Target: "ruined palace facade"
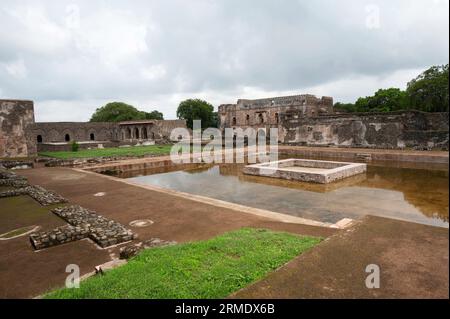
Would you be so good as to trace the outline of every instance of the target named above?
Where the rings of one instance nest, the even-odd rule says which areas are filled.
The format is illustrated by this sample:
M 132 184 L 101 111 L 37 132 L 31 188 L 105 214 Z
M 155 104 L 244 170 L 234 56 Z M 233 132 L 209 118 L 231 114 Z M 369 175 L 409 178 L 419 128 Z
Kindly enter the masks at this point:
M 333 99 L 329 97 L 318 98 L 312 95 L 299 95 L 295 96 L 279 97 L 251 100 L 238 100 L 237 104 L 227 104 L 219 106 L 220 129 L 231 128 L 252 128 L 258 130 L 265 129 L 267 138 L 270 133 L 270 128 L 278 128 L 278 139 L 280 143 L 290 145 L 352 147 L 400 149 L 404 148 L 427 149 L 448 149 L 449 135 L 449 126 L 448 113 L 428 113 L 416 111 L 404 111 L 385 113 L 348 113 L 338 114 L 333 112 Z
M 239 99 L 236 104 L 224 104 L 219 106 L 218 111 L 221 129 L 228 127 L 238 127 L 245 128 L 250 127 L 255 128 L 266 128 L 277 127 L 281 124 L 280 119 L 281 114 L 290 111 L 295 111 L 300 113 L 304 117 L 312 117 L 323 114 L 333 114 L 333 99 L 329 97 L 318 98 L 313 95 L 296 95 L 291 96 L 268 98 L 251 100 L 245 99 Z
M 171 130 L 179 127 L 186 128 L 186 120 L 151 120 L 129 121 L 113 123 L 69 122 L 35 122 L 33 101 L 9 100 L 0 100 L 0 157 L 19 157 L 34 156 L 41 151 L 59 151 L 70 150 L 70 143 L 74 141 L 78 142 L 81 148 L 112 147 L 124 145 L 134 145 L 149 142 L 162 142 L 170 139 Z

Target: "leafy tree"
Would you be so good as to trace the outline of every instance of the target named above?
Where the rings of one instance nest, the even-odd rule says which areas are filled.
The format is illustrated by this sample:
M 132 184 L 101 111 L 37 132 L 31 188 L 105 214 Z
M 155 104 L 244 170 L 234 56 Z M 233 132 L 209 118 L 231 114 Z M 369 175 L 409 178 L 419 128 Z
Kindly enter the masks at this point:
M 375 96 L 362 97 L 357 100 L 353 109 L 356 112 L 388 112 L 402 110 L 407 109 L 407 96 L 406 92 L 401 90 L 397 88 L 390 88 L 388 89 L 380 89 L 373 95 Z
M 156 111 L 148 112 L 144 112 L 145 114 L 145 119 L 154 120 L 163 120 L 163 113 L 160 112 L 155 110 Z
M 163 114 L 157 111 L 153 111 L 149 113 L 140 111 L 133 106 L 125 103 L 119 102 L 113 102 L 109 103 L 102 107 L 97 109 L 95 113 L 92 116 L 90 122 L 116 122 L 134 120 L 157 119 L 163 119 Z
M 193 120 L 202 120 L 202 128 L 205 129 L 209 127 L 217 127 L 217 121 L 214 115 L 214 107 L 209 103 L 205 101 L 198 99 L 188 99 L 180 103 L 177 110 L 177 116 L 179 119 L 183 119 L 187 121 L 187 126 L 192 129 L 193 127 Z
M 351 103 L 344 103 L 338 102 L 334 104 L 334 109 L 336 112 L 340 112 L 349 113 L 358 111 L 356 109 L 356 108 L 355 104 Z
M 446 65 L 438 66 L 433 66 L 408 83 L 407 88 L 407 92 L 409 99 L 410 107 L 423 111 L 432 112 L 449 112 L 449 64 Z
M 354 104 L 350 103 L 345 104 L 339 102 L 335 104 L 335 110 L 339 112 L 387 112 L 410 109 L 414 109 L 427 112 L 448 112 L 449 108 L 449 88 L 448 84 L 449 76 L 449 65 L 433 66 L 408 83 L 406 92 L 397 88 L 379 89 L 373 96 L 361 97 Z

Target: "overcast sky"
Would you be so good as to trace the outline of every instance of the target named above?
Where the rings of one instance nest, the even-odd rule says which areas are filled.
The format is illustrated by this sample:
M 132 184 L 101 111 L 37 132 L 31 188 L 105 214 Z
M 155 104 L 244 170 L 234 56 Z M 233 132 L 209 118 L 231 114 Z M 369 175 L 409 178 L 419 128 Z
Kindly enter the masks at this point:
M 87 121 L 95 109 L 110 101 L 124 101 L 146 111 L 156 109 L 164 113 L 166 119 L 174 119 L 177 106 L 184 98 L 202 98 L 217 106 L 223 103 L 235 103 L 238 98 L 255 98 L 306 93 L 333 96 L 335 101 L 352 102 L 358 97 L 368 95 L 382 87 L 405 87 L 407 81 L 432 65 L 449 63 L 449 0 L 308 0 L 247 0 L 111 1 L 78 1 L 0 0 L 0 98 L 35 100 L 36 121 Z

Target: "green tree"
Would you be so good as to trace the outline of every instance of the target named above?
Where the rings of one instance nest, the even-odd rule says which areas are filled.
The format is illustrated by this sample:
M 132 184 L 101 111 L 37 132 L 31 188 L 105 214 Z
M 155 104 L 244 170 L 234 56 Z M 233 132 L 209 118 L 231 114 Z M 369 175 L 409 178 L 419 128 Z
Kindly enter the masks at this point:
M 202 128 L 205 129 L 209 127 L 217 127 L 217 121 L 214 115 L 214 107 L 209 103 L 205 101 L 198 99 L 188 99 L 180 103 L 177 110 L 177 116 L 179 119 L 183 119 L 187 121 L 187 126 L 192 129 L 193 127 L 193 120 L 202 120 Z
M 449 112 L 449 64 L 445 65 L 433 66 L 408 83 L 407 90 L 410 106 L 415 109 L 428 112 Z
M 157 111 L 147 112 L 140 111 L 133 106 L 125 103 L 119 102 L 113 102 L 107 104 L 104 106 L 97 109 L 95 113 L 91 116 L 90 122 L 116 122 L 134 120 L 157 119 L 163 119 L 163 114 Z
M 401 90 L 397 88 L 391 88 L 387 89 L 380 89 L 373 95 L 375 96 L 362 97 L 357 100 L 355 104 L 354 110 L 357 112 L 388 112 L 402 110 L 407 109 L 408 101 L 406 92 Z
M 156 111 L 148 112 L 144 112 L 145 119 L 154 120 L 162 120 L 164 119 L 163 115 L 164 114 L 160 112 L 155 110 Z
M 347 113 L 356 112 L 356 108 L 355 104 L 351 103 L 344 103 L 338 102 L 334 104 L 334 110 L 337 112 L 342 112 Z

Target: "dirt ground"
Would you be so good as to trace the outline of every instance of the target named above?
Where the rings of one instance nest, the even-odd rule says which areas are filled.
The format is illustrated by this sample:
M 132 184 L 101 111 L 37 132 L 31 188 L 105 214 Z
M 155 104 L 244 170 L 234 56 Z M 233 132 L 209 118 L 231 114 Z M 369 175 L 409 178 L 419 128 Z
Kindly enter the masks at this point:
M 371 216 L 367 216 L 353 227 L 328 238 L 325 242 L 295 259 L 277 271 L 270 274 L 267 278 L 236 293 L 231 297 L 238 298 L 286 298 L 290 299 L 307 298 L 449 298 L 449 236 L 448 229 L 429 226 Z M 367 276 L 366 267 L 372 263 L 380 267 L 380 289 L 368 289 L 365 283 Z
M 126 225 L 136 219 L 150 219 L 155 223 L 147 228 L 130 228 L 143 240 L 156 237 L 161 239 L 182 242 L 207 239 L 231 230 L 247 227 L 265 228 L 290 232 L 298 234 L 325 237 L 335 234 L 337 230 L 328 228 L 278 222 L 265 218 L 221 208 L 126 184 L 101 175 L 76 171 L 68 168 L 37 168 L 18 172 L 28 178 L 31 184 L 36 184 L 57 192 L 69 200 L 71 204 L 77 204 L 96 211 L 100 214 Z M 0 298 L 27 298 L 34 297 L 50 289 L 63 286 L 67 275 L 65 269 L 68 264 L 79 264 L 82 275 L 91 271 L 95 266 L 106 262 L 118 256 L 119 247 L 102 250 L 88 240 L 71 243 L 35 252 L 32 248 L 27 235 L 6 241 L 0 241 Z M 63 223 L 48 212 L 40 213 L 40 218 L 33 219 L 33 225 L 39 225 L 43 230 L 50 229 Z M 2 205 L 2 213 L 11 215 L 16 205 Z M 18 222 L 10 227 L 25 227 L 24 222 Z M 101 198 L 93 195 L 101 192 L 106 193 Z M 36 202 L 36 208 L 40 208 Z

